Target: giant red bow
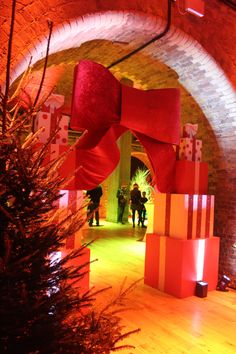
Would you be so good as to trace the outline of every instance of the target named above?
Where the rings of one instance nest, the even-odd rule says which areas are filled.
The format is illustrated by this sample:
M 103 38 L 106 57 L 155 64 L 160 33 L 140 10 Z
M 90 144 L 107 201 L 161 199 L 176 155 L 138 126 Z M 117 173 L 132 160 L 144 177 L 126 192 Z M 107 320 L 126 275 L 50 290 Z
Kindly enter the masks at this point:
M 70 123 L 72 129 L 85 131 L 79 142 L 77 154 L 77 165 L 82 167 L 78 172 L 77 189 L 89 189 L 93 188 L 105 180 L 118 164 L 120 156 L 116 141 L 124 132 L 130 129 L 144 147 L 152 164 L 155 175 L 155 180 L 158 190 L 162 192 L 171 192 L 173 188 L 173 179 L 175 160 L 175 154 L 172 144 L 179 144 L 179 134 L 180 98 L 178 89 L 160 89 L 143 91 L 120 84 L 110 72 L 100 64 L 87 60 L 83 60 L 75 67 L 71 122 Z

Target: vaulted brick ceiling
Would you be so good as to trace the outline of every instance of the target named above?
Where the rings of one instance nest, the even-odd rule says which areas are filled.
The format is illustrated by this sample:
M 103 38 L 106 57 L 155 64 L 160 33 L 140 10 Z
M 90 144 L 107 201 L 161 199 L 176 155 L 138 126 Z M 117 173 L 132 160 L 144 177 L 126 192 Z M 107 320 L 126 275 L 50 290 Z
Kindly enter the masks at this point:
M 56 89 L 57 93 L 64 94 L 66 103 L 65 108 L 69 114 L 73 79 L 73 73 L 75 65 L 82 59 L 89 59 L 101 63 L 105 66 L 123 56 L 128 52 L 126 44 L 113 42 L 106 40 L 93 40 L 82 44 L 79 48 L 75 48 L 62 51 L 52 54 L 49 58 L 48 67 L 52 69 L 51 75 L 53 75 L 53 68 L 56 75 L 60 67 L 60 78 L 57 83 Z M 188 93 L 178 81 L 178 74 L 168 66 L 161 62 L 152 58 L 148 55 L 141 52 L 134 57 L 123 63 L 111 70 L 118 80 L 131 80 L 136 88 L 147 89 L 166 87 L 180 87 L 182 91 L 182 97 L 184 98 L 185 104 L 183 108 L 183 113 L 187 107 L 185 105 L 191 105 L 197 106 L 190 94 Z M 41 70 L 44 64 L 44 60 L 40 60 L 35 66 L 35 70 Z

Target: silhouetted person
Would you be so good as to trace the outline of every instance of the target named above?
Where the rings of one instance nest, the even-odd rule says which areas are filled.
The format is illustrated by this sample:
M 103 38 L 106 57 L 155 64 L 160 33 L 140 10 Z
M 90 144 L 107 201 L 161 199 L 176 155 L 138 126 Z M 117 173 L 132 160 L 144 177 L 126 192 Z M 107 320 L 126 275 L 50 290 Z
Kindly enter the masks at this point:
M 88 190 L 86 194 L 89 197 L 90 201 L 89 205 L 88 206 L 88 216 L 90 217 L 89 220 L 89 226 L 91 226 L 93 225 L 94 213 L 95 215 L 96 225 L 99 226 L 99 211 L 100 199 L 103 193 L 102 191 L 102 187 L 100 186 L 97 187 L 91 190 Z
M 146 196 L 146 192 L 144 191 L 143 190 L 142 195 L 140 199 L 141 205 L 141 219 L 142 227 L 147 227 L 144 224 L 146 216 L 146 209 L 145 204 L 148 200 Z M 140 221 L 139 224 L 140 226 Z
M 141 203 L 140 201 L 141 197 L 141 193 L 139 189 L 139 187 L 137 183 L 134 183 L 133 186 L 133 188 L 130 193 L 131 207 L 132 213 L 132 217 L 133 227 L 135 227 L 135 217 L 136 211 L 138 212 L 139 222 L 140 224 L 141 220 Z
M 124 224 L 123 219 L 124 211 L 128 200 L 127 193 L 127 189 L 126 185 L 122 185 L 120 189 L 119 188 L 117 192 L 118 204 L 118 223 L 120 223 Z

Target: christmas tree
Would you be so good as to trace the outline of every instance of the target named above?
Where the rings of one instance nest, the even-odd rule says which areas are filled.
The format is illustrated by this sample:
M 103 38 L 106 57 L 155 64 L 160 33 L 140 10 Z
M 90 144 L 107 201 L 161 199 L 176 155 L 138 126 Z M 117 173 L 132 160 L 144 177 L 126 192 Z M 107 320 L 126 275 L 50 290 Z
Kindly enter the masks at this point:
M 67 265 L 72 259 L 82 256 L 85 245 L 62 258 L 56 256 L 65 244 L 65 240 L 81 228 L 84 222 L 84 207 L 57 220 L 56 202 L 61 196 L 59 192 L 65 182 L 58 174 L 58 168 L 66 158 L 66 154 L 46 163 L 46 157 L 49 151 L 50 140 L 42 146 L 38 144 L 39 131 L 33 132 L 32 127 L 37 110 L 40 105 L 39 101 L 46 64 L 38 94 L 30 105 L 25 106 L 16 93 L 10 97 L 10 66 L 16 1 L 13 0 L 11 30 L 10 28 L 5 88 L 0 98 L 0 248 L 0 353 L 22 354 L 35 353 L 106 353 L 128 346 L 119 346 L 120 341 L 137 330 L 123 334 L 119 312 L 130 288 L 121 290 L 120 294 L 103 308 L 99 310 L 94 307 L 94 301 L 100 292 L 107 290 L 82 292 L 79 285 L 80 278 L 84 276 L 86 263 L 76 267 Z M 50 23 L 50 34 L 53 27 Z

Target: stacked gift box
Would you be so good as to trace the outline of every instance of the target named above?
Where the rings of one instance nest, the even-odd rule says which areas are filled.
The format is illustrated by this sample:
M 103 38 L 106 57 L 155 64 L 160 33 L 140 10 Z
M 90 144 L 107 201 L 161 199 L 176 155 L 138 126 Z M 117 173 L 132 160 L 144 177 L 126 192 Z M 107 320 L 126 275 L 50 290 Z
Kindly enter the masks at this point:
M 62 110 L 64 103 L 64 96 L 55 94 L 52 94 L 45 102 L 42 106 L 41 111 L 39 111 L 36 117 L 35 122 L 35 130 L 43 128 L 38 136 L 39 143 L 45 144 L 54 134 L 55 130 L 59 129 L 55 137 L 51 140 L 51 144 L 49 146 L 49 152 L 48 157 L 45 162 L 56 159 L 59 155 L 66 154 L 67 156 L 62 164 L 59 168 L 58 172 L 62 178 L 68 178 L 69 174 L 71 177 L 66 185 L 66 189 L 71 190 L 76 190 L 76 180 L 73 174 L 76 168 L 76 154 L 74 150 L 72 150 L 68 144 L 68 127 L 69 117 L 62 114 Z
M 75 212 L 81 208 L 84 200 L 82 191 L 76 189 L 76 180 L 74 175 L 76 168 L 76 153 L 68 144 L 68 127 L 69 117 L 62 114 L 62 110 L 64 103 L 64 96 L 60 95 L 52 94 L 42 106 L 41 111 L 37 114 L 35 122 L 35 130 L 43 128 L 38 136 L 39 144 L 45 144 L 51 137 L 57 128 L 60 128 L 49 146 L 48 155 L 44 161 L 45 165 L 49 161 L 56 159 L 61 155 L 64 154 L 65 156 L 64 160 L 58 169 L 59 175 L 63 178 L 68 179 L 65 190 L 57 191 L 63 196 L 56 202 L 57 213 L 55 217 L 55 221 L 59 221 L 64 218 Z M 89 288 L 89 270 L 90 250 L 86 246 L 83 250 L 83 255 L 72 261 L 75 266 L 77 266 L 86 263 L 87 274 L 83 278 L 80 285 L 86 292 Z M 81 246 L 82 235 L 80 229 L 76 234 L 72 235 L 66 239 L 65 247 L 61 252 L 65 255 L 70 250 Z M 81 217 L 86 217 L 85 215 L 81 215 Z
M 180 140 L 180 145 L 176 150 L 177 157 L 176 162 L 174 193 L 170 194 L 158 193 L 154 194 L 154 200 L 152 212 L 151 229 L 146 237 L 145 278 L 145 283 L 167 293 L 181 298 L 194 295 L 195 293 L 196 282 L 203 280 L 208 283 L 208 290 L 216 290 L 218 274 L 219 238 L 214 236 L 213 230 L 214 220 L 214 195 L 207 195 L 208 185 L 208 164 L 202 161 L 202 141 L 196 138 L 197 130 L 197 125 L 186 124 L 183 129 L 183 136 Z
M 208 189 L 208 164 L 202 161 L 202 141 L 196 138 L 198 125 L 196 124 L 185 124 L 183 128 L 183 133 L 180 139 L 180 144 L 176 150 L 176 157 L 175 182 L 175 193 L 200 194 L 206 194 Z
M 44 131 L 39 134 L 39 141 L 45 144 L 57 127 L 61 128 L 55 137 L 52 142 L 61 145 L 68 145 L 68 116 L 62 115 L 62 108 L 64 104 L 64 96 L 60 95 L 52 94 L 44 103 L 41 108 L 36 117 L 35 124 L 35 130 L 36 130 L 42 127 L 44 128 Z

